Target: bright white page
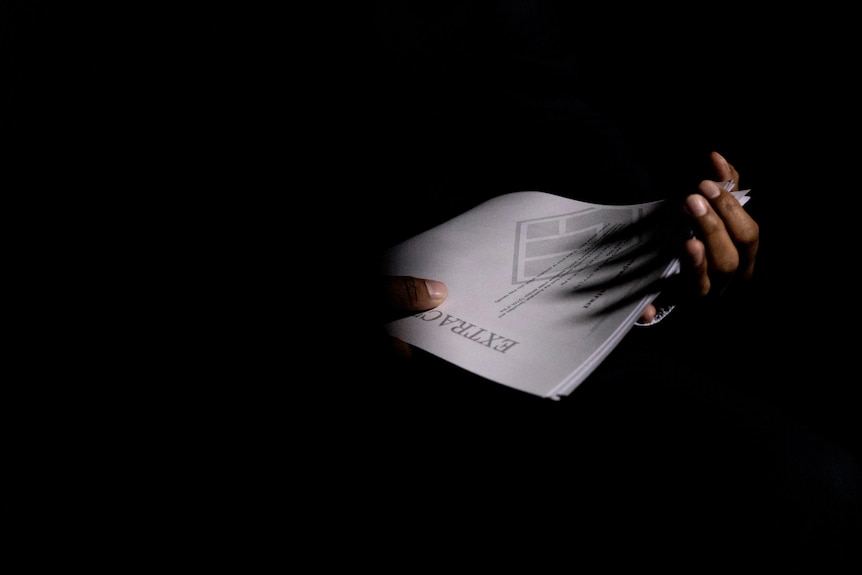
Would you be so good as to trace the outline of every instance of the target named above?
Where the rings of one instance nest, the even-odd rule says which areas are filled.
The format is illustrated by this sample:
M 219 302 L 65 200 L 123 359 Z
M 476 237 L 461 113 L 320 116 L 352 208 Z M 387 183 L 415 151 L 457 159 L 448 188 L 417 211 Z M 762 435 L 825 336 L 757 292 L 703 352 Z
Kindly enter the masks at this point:
M 635 323 L 645 307 L 655 296 L 655 281 L 678 270 L 678 261 L 654 261 L 656 253 L 637 249 L 649 239 L 642 234 L 617 233 L 657 209 L 659 202 L 625 206 L 605 206 L 576 201 L 542 192 L 527 191 L 501 195 L 445 223 L 393 247 L 388 254 L 387 273 L 440 280 L 448 285 L 448 298 L 435 309 L 388 323 L 388 333 L 486 378 L 529 393 L 556 399 L 571 392 L 591 373 Z

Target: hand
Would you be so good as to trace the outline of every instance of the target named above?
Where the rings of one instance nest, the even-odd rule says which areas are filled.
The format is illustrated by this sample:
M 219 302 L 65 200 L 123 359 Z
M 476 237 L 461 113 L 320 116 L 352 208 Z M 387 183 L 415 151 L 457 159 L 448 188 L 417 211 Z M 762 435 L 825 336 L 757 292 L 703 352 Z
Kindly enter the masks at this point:
M 385 276 L 382 280 L 382 306 L 384 314 L 390 320 L 417 312 L 428 310 L 440 305 L 448 295 L 447 286 L 439 281 L 409 276 Z M 406 343 L 396 338 L 390 336 L 389 341 L 392 351 L 401 358 L 409 358 L 412 354 L 412 348 Z
M 689 294 L 695 297 L 720 297 L 733 283 L 750 279 L 753 274 L 759 243 L 759 226 L 731 193 L 723 189 L 719 182 L 734 181 L 733 191 L 738 190 L 739 172 L 718 152 L 711 152 L 711 158 L 717 181 L 705 180 L 700 183 L 698 193 L 689 195 L 685 202 L 685 210 L 695 236 L 686 241 L 681 262 L 682 279 Z M 650 304 L 641 316 L 641 322 L 651 322 L 656 314 L 656 307 Z

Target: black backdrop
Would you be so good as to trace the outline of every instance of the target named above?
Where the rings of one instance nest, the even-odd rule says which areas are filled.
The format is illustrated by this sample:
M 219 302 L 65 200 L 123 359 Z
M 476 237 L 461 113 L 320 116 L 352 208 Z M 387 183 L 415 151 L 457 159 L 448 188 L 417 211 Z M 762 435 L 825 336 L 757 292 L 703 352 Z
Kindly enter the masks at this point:
M 254 10 L 213 2 L 170 9 L 84 8 L 63 1 L 6 2 L 2 2 L 2 125 L 4 189 L 27 194 L 48 194 L 83 186 L 131 203 L 153 224 L 192 244 L 201 266 L 184 269 L 192 283 L 182 302 L 229 300 L 238 284 L 262 282 L 264 294 L 293 293 L 256 264 L 272 261 L 286 237 L 285 220 L 313 227 L 320 222 L 311 212 L 340 220 L 352 234 L 373 181 L 365 154 L 375 145 L 363 107 L 375 98 L 372 55 L 377 9 L 395 3 Z M 579 68 L 596 106 L 615 119 L 659 174 L 677 174 L 655 150 L 676 150 L 681 158 L 716 147 L 738 167 L 753 198 L 749 205 L 761 224 L 762 238 L 754 328 L 731 343 L 752 369 L 763 373 L 763 393 L 858 450 L 858 419 L 855 413 L 855 287 L 858 130 L 853 41 L 848 15 L 825 11 L 752 14 L 748 11 L 708 15 L 612 5 L 577 7 L 560 1 L 551 24 L 567 47 L 586 55 Z M 296 259 L 320 280 L 331 252 L 327 248 Z M 456 2 L 443 2 L 436 17 L 445 25 L 445 9 L 458 13 Z M 194 271 L 203 273 L 211 290 L 199 290 Z M 338 263 L 345 272 L 362 259 L 351 256 Z M 203 205 L 210 217 L 188 217 Z M 258 344 L 270 334 L 255 329 Z M 197 310 L 202 326 L 213 320 Z M 89 209 L 95 199 L 80 199 Z

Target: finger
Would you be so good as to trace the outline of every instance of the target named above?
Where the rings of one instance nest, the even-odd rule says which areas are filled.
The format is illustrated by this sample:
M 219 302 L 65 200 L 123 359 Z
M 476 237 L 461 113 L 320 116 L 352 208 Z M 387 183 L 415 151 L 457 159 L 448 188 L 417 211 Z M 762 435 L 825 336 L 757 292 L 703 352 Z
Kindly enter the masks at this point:
M 642 313 L 638 321 L 641 323 L 649 323 L 653 321 L 657 315 L 657 311 L 656 307 L 652 304 L 648 304 Z
M 704 196 L 708 198 L 711 206 L 723 223 L 728 235 L 736 248 L 738 260 L 738 269 L 736 273 L 745 280 L 753 276 L 756 257 L 759 246 L 759 226 L 756 222 L 733 195 L 723 190 L 715 182 L 703 181 L 699 189 Z
M 722 155 L 715 151 L 712 151 L 710 155 L 715 172 L 716 180 L 725 182 L 731 179 L 734 183 L 734 189 L 738 189 L 739 179 L 739 173 Z
M 424 311 L 437 306 L 445 300 L 448 294 L 447 287 L 444 283 L 434 280 L 405 276 L 385 276 L 383 280 L 383 288 L 384 306 L 387 311 L 396 312 Z
M 693 220 L 692 226 L 698 239 L 703 243 L 706 263 L 709 277 L 711 282 L 720 286 L 719 293 L 736 272 L 739 265 L 739 255 L 736 247 L 721 217 L 712 208 L 703 195 L 699 194 L 691 194 L 686 199 L 686 210 Z M 717 189 L 720 193 L 717 183 L 710 181 L 706 181 L 701 184 L 701 191 L 708 190 L 704 193 L 713 194 Z M 731 194 L 724 192 L 728 196 L 735 201 Z
M 411 359 L 413 355 L 413 347 L 402 340 L 389 335 L 388 342 L 390 350 L 395 357 L 406 360 Z
M 691 238 L 685 242 L 685 250 L 686 256 L 683 262 L 687 269 L 687 275 L 692 283 L 695 295 L 699 297 L 703 297 L 707 295 L 711 288 L 711 282 L 709 277 L 707 261 L 705 255 L 705 247 L 702 241 L 695 238 Z

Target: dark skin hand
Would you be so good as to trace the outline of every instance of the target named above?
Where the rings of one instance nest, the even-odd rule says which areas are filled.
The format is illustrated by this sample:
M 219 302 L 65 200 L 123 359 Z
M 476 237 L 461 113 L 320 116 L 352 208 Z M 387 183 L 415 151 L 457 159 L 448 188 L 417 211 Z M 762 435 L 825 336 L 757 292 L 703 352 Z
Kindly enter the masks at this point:
M 687 196 L 683 209 L 696 236 L 686 241 L 681 259 L 682 275 L 690 297 L 720 297 L 733 283 L 746 281 L 753 276 L 759 241 L 759 226 L 731 193 L 739 189 L 739 172 L 717 152 L 711 152 L 711 158 L 716 180 L 705 180 L 700 183 L 698 193 Z M 640 321 L 649 322 L 655 317 L 656 308 L 651 304 L 645 310 Z M 731 179 L 735 184 L 731 191 L 724 190 L 721 184 Z
M 431 309 L 441 304 L 446 298 L 448 294 L 447 286 L 442 282 L 409 276 L 384 276 L 382 280 L 383 306 L 385 315 L 392 318 L 401 317 L 411 313 Z M 403 358 L 409 358 L 412 354 L 412 348 L 409 344 L 390 336 L 389 340 L 393 353 Z
M 696 193 L 686 197 L 684 211 L 695 234 L 685 242 L 681 262 L 681 272 L 690 295 L 697 298 L 720 297 L 734 283 L 747 281 L 753 275 L 759 243 L 759 226 L 730 192 L 738 190 L 739 173 L 722 155 L 712 151 L 711 156 L 716 180 L 702 180 Z M 388 276 L 383 278 L 382 288 L 384 312 L 390 317 L 398 317 L 434 308 L 443 302 L 448 294 L 445 284 L 435 280 L 405 276 Z M 413 349 L 404 342 L 390 337 L 393 352 L 402 357 L 410 357 Z M 657 310 L 651 303 L 643 312 L 640 321 L 649 322 L 655 317 Z M 735 184 L 731 191 L 725 191 L 721 184 L 731 179 Z

